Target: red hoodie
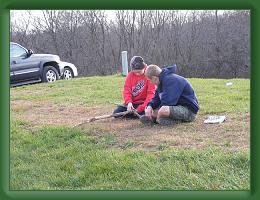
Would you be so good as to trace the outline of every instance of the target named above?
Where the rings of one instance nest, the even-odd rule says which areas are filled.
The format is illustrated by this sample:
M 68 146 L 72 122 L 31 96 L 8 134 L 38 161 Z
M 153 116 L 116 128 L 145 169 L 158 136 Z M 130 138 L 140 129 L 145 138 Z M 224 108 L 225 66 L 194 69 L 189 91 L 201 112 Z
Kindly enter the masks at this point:
M 148 103 L 149 103 L 154 96 L 156 87 L 153 83 L 146 78 L 144 74 L 140 75 L 136 75 L 135 73 L 131 71 L 127 76 L 124 85 L 123 95 L 124 99 L 126 105 L 130 102 L 134 104 L 141 104 L 136 109 L 139 113 L 143 112 Z M 146 66 L 145 69 L 146 71 Z

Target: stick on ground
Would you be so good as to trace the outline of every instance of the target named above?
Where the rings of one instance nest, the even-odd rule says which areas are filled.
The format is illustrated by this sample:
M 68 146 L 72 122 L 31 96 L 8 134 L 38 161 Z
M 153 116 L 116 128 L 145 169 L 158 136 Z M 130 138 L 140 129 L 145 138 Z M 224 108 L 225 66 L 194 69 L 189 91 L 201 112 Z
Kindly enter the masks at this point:
M 111 114 L 99 116 L 93 117 L 81 123 L 74 126 L 74 127 L 78 126 L 82 124 L 93 122 L 97 120 L 105 119 L 113 117 L 122 117 L 128 114 L 132 113 L 138 117 L 139 119 L 140 117 L 140 115 L 136 112 L 138 111 L 133 110 L 135 111 L 126 111 L 118 113 Z

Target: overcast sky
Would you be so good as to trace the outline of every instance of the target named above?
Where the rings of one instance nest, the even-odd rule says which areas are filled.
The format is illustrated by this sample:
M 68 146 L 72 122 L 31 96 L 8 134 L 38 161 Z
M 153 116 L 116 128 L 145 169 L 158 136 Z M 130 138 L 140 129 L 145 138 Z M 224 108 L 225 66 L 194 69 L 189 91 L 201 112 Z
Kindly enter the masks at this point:
M 28 30 L 32 30 L 33 28 L 30 24 L 35 17 L 42 17 L 43 19 L 43 15 L 42 11 L 44 10 L 11 10 L 10 13 L 10 17 L 11 23 L 19 26 L 23 26 L 28 23 L 29 25 Z M 119 11 L 117 10 L 102 10 L 105 11 L 105 15 L 107 16 L 108 21 L 115 20 L 116 16 L 116 11 Z M 179 14 L 183 14 L 193 10 L 178 10 L 179 12 Z M 225 11 L 223 10 L 218 10 L 218 14 L 221 14 Z M 199 12 L 203 10 L 195 10 Z
M 10 13 L 10 17 L 12 21 L 18 20 L 22 17 L 24 17 L 28 16 L 28 11 L 34 16 L 43 17 L 42 11 L 44 10 L 11 10 Z M 115 17 L 115 11 L 117 10 L 105 10 L 105 13 L 110 21 L 110 18 L 112 21 Z

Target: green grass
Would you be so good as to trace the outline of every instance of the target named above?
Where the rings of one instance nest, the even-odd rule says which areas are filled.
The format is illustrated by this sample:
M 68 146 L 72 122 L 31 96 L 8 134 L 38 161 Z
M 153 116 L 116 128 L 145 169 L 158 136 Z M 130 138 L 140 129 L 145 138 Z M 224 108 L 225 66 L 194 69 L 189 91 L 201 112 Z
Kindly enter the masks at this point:
M 114 148 L 107 148 L 105 144 L 90 136 L 87 133 L 83 134 L 80 130 L 64 127 L 44 127 L 38 130 L 25 130 L 26 124 L 19 122 L 14 122 L 11 127 L 12 132 L 11 135 L 11 190 L 28 190 L 54 189 L 61 190 L 96 190 L 103 189 L 122 190 L 127 189 L 136 190 L 183 190 L 232 189 L 236 190 L 245 189 L 249 189 L 249 174 L 250 164 L 247 153 L 241 152 L 235 154 L 223 152 L 221 149 L 210 147 L 203 150 L 165 150 L 165 145 L 159 149 L 161 152 L 150 152 L 113 149 Z M 127 149 L 131 144 L 130 140 L 123 149 Z
M 11 100 L 21 100 L 46 101 L 50 101 L 56 104 L 64 103 L 69 106 L 73 103 L 75 105 L 84 105 L 86 106 L 103 105 L 122 102 L 122 94 L 124 79 L 124 77 L 113 75 L 115 76 L 98 77 L 80 78 L 69 81 L 62 80 L 52 84 L 38 84 L 13 88 L 19 95 L 13 96 L 11 94 Z M 201 114 L 208 114 L 228 112 L 249 112 L 250 94 L 250 81 L 247 79 L 202 79 L 192 78 L 188 80 L 192 83 L 195 90 L 201 108 L 200 111 Z M 228 87 L 224 84 L 228 82 L 233 82 L 233 85 Z
M 227 80 L 219 79 L 190 79 L 190 83 L 191 82 L 196 92 L 201 109 L 201 113 L 206 114 L 230 112 L 249 112 L 250 98 L 250 81 L 247 79 L 231 79 Z M 228 82 L 232 82 L 233 84 L 232 86 L 228 86 L 224 85 Z
M 250 166 L 249 151 L 245 150 L 236 152 L 231 152 L 211 146 L 204 149 L 176 149 L 170 148 L 164 143 L 158 145 L 156 151 L 133 150 L 134 141 L 128 140 L 119 148 L 114 148 L 115 139 L 113 133 L 108 133 L 98 138 L 92 136 L 91 131 L 98 131 L 90 127 L 84 130 L 62 126 L 48 126 L 32 127 L 27 120 L 15 120 L 11 118 L 10 151 L 10 190 L 17 190 L 121 190 L 250 190 Z M 108 76 L 106 77 L 98 77 L 80 78 L 69 81 L 61 81 L 51 84 L 38 84 L 11 88 L 11 101 L 24 100 L 35 102 L 50 102 L 54 104 L 66 106 L 79 105 L 88 107 L 105 105 L 110 104 L 113 108 L 113 103 L 122 103 L 122 91 L 124 78 L 120 76 Z M 195 89 L 201 108 L 199 115 L 222 113 L 229 113 L 236 114 L 249 112 L 250 98 L 250 81 L 242 79 L 223 80 L 211 79 L 189 79 Z M 234 82 L 231 87 L 226 87 L 225 82 Z M 231 145 L 232 141 L 226 140 L 226 146 Z M 23 109 L 11 112 L 11 117 L 13 112 L 23 112 Z
M 123 77 L 119 76 L 110 76 L 106 77 L 98 77 L 80 78 L 69 81 L 62 80 L 57 82 L 53 84 L 38 84 L 13 88 L 20 96 L 11 96 L 11 100 L 22 100 L 45 101 L 52 101 L 57 104 L 65 102 L 67 105 L 74 104 L 82 104 L 86 106 L 101 105 L 109 103 L 121 103 L 122 99 Z M 38 91 L 37 95 L 31 91 Z

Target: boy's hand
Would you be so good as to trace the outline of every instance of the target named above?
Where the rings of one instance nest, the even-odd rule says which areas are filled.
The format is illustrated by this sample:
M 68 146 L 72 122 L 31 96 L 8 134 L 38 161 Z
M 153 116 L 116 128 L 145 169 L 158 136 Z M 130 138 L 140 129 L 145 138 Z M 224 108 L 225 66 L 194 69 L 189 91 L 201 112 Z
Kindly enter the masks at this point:
M 151 106 L 147 106 L 149 107 L 146 107 L 145 112 L 145 116 L 150 117 L 148 118 L 152 119 L 152 110 L 153 110 Z
M 127 106 L 127 111 L 133 111 L 134 109 L 133 105 L 130 101 Z

